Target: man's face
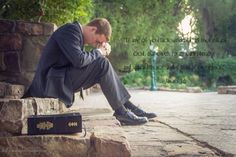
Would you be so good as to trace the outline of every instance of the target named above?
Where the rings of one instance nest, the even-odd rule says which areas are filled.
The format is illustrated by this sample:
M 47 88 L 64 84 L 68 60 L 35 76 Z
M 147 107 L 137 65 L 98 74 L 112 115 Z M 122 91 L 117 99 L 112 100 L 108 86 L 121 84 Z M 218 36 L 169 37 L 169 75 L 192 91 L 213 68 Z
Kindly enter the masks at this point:
M 106 38 L 104 34 L 96 34 L 96 29 L 97 31 L 96 27 L 93 27 L 89 32 L 86 39 L 87 44 L 92 46 L 94 47 L 98 47 L 98 46 L 103 44 L 101 43 L 107 42 Z

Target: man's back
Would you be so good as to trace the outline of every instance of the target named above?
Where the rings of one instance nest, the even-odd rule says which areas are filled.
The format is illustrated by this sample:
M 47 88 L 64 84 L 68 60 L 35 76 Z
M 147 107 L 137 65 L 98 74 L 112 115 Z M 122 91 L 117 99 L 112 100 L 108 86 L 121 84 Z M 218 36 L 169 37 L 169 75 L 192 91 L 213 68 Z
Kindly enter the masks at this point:
M 67 55 L 63 49 L 70 49 L 65 47 L 61 42 L 65 42 L 67 36 L 63 36 L 65 31 L 72 31 L 74 36 L 78 39 L 75 46 L 79 47 L 81 48 L 83 43 L 81 38 L 82 36 L 81 30 L 79 24 L 66 24 L 54 32 L 47 43 L 43 50 L 42 55 L 38 64 L 36 73 L 33 81 L 26 95 L 37 97 L 60 97 L 67 105 L 67 103 L 71 104 L 73 100 L 73 91 L 69 76 L 66 75 L 68 70 L 73 66 L 70 60 Z

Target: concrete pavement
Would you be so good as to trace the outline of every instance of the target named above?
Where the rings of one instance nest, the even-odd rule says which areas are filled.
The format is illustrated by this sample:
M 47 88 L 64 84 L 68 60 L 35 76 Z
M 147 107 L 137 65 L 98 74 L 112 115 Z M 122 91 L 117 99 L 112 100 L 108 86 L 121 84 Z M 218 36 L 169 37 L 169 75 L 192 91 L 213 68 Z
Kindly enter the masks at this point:
M 153 92 L 146 90 L 129 90 L 132 96 L 131 101 L 147 111 L 151 111 L 158 114 L 158 118 L 155 119 L 144 125 L 138 126 L 124 126 L 122 127 L 126 134 L 132 150 L 132 156 L 148 157 L 161 156 L 236 156 L 236 95 L 220 95 L 214 92 L 210 93 L 187 93 L 173 92 L 157 91 Z M 101 92 L 93 93 L 86 97 L 84 101 L 77 99 L 73 107 L 74 108 L 78 108 L 88 109 L 95 108 L 101 111 L 109 112 L 112 114 L 111 109 L 105 98 Z

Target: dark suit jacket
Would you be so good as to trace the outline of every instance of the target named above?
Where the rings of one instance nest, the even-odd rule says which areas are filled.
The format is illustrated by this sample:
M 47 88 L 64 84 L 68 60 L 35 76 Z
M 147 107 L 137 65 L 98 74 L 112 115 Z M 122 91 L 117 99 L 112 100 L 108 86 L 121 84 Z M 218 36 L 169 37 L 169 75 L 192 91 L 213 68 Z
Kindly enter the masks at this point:
M 74 94 L 75 90 L 80 90 L 78 89 L 73 89 L 68 72 L 69 68 L 80 68 L 85 66 L 91 63 L 98 58 L 102 56 L 99 50 L 95 49 L 88 53 L 88 52 L 83 51 L 83 45 L 84 47 L 81 25 L 77 22 L 71 23 L 63 25 L 54 32 L 50 38 L 43 51 L 37 69 L 35 76 L 31 85 L 26 93 L 24 97 L 30 97 L 28 96 L 39 97 L 51 97 L 58 98 L 65 103 L 67 107 L 71 106 L 74 100 Z

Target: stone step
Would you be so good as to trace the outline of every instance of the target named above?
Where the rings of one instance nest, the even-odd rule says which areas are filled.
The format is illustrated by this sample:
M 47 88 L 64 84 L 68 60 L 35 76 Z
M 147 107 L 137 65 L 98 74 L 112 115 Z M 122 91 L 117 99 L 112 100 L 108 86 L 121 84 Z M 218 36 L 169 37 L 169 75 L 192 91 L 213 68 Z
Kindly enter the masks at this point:
M 0 98 L 13 98 L 13 99 L 17 98 L 21 98 L 23 96 L 25 88 L 24 89 L 24 85 L 22 85 L 12 84 L 4 82 L 0 82 Z
M 217 90 L 218 94 L 236 94 L 236 86 L 235 85 L 233 86 L 219 86 Z
M 174 89 L 163 87 L 158 87 L 158 90 L 161 91 L 167 91 L 176 92 L 180 92 L 195 93 L 199 93 L 203 92 L 201 88 L 199 87 L 188 87 L 184 89 Z
M 26 134 L 27 132 L 27 120 L 28 116 L 33 115 L 57 114 L 60 113 L 67 112 L 68 110 L 63 103 L 58 100 L 59 99 L 45 98 L 29 98 L 25 99 L 0 99 L 0 132 L 3 132 L 13 134 L 13 135 L 18 134 Z
M 25 90 L 25 86 L 23 85 L 15 84 L 4 82 L 0 82 L 0 98 L 13 99 L 20 99 L 24 94 Z M 99 91 L 100 89 L 98 85 L 94 85 L 94 86 L 87 89 L 83 90 L 83 95 L 84 97 L 88 96 L 91 92 Z M 75 94 L 76 97 L 80 97 L 80 93 L 78 92 L 76 93 Z
M 83 133 L 68 135 L 59 135 L 25 136 L 27 135 L 19 136 L 14 136 L 0 137 L 0 156 L 9 157 L 15 156 L 20 157 L 37 157 L 41 156 L 46 157 L 131 157 L 131 151 L 130 146 L 125 136 L 123 131 L 118 122 L 115 118 L 110 115 L 99 116 L 89 117 L 85 117 L 86 121 L 84 122 L 87 131 L 87 135 L 83 138 Z
M 227 94 L 236 94 L 236 89 L 228 89 L 227 92 Z

